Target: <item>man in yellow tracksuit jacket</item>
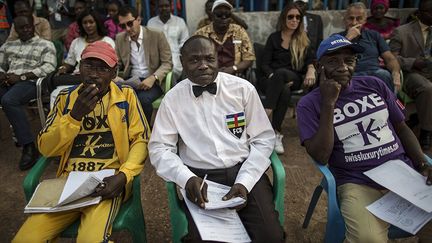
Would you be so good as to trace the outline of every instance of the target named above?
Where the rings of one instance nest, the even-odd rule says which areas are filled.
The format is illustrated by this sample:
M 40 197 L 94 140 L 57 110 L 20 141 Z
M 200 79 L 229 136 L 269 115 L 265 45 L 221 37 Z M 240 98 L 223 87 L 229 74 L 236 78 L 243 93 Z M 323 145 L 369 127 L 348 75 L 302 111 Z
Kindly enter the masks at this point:
M 77 242 L 107 242 L 111 233 L 112 225 L 123 198 L 128 198 L 134 176 L 138 175 L 143 168 L 145 159 L 148 153 L 147 146 L 150 134 L 150 130 L 141 107 L 132 88 L 123 86 L 119 86 L 112 81 L 116 75 L 117 57 L 113 48 L 101 40 L 88 45 L 82 54 L 82 60 L 80 64 L 80 71 L 83 81 L 81 85 L 64 90 L 59 95 L 54 106 L 49 115 L 45 126 L 40 133 L 38 139 L 39 150 L 45 157 L 62 156 L 56 176 L 66 176 L 72 171 L 96 171 L 104 169 L 115 169 L 117 174 L 104 179 L 105 183 L 96 188 L 95 196 L 102 196 L 103 201 L 96 205 L 58 213 L 32 214 L 23 225 L 12 242 L 49 242 L 56 238 L 60 232 L 81 216 L 81 224 L 78 231 Z

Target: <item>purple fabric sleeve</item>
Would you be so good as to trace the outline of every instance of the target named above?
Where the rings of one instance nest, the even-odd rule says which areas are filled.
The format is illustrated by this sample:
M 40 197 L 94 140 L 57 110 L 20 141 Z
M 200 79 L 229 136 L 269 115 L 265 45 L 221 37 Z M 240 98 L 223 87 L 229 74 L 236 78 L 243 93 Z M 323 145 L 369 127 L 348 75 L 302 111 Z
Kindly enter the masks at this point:
M 317 88 L 308 95 L 303 97 L 299 102 L 297 106 L 297 123 L 299 131 L 301 144 L 304 145 L 304 141 L 309 139 L 313 137 L 316 133 L 319 127 L 319 116 L 320 112 L 319 107 L 315 107 L 314 102 L 313 104 L 313 99 L 320 99 L 319 93 L 319 89 Z

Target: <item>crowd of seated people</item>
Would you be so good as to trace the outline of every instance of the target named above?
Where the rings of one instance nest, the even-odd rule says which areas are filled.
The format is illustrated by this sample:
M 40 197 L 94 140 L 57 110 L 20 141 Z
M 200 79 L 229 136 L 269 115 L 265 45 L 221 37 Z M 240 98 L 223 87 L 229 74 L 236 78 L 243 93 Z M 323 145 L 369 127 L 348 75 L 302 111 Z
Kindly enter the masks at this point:
M 276 139 L 275 148 L 276 152 L 282 154 L 284 151 L 282 140 L 282 123 L 288 108 L 291 94 L 291 90 L 299 90 L 302 86 L 309 87 L 315 84 L 315 69 L 313 65 L 314 51 L 305 31 L 303 24 L 303 14 L 300 8 L 296 4 L 291 4 L 286 6 L 279 16 L 279 23 L 280 29 L 269 36 L 266 43 L 262 59 L 262 67 L 265 77 L 263 80 L 258 80 L 258 86 L 263 90 L 266 97 L 263 103 L 268 115 L 272 117 L 272 125 L 276 133 Z
M 148 120 L 151 120 L 152 102 L 164 93 L 161 85 L 167 72 L 173 71 L 174 83 L 181 80 L 182 71 L 179 50 L 185 40 L 189 37 L 187 25 L 183 19 L 172 14 L 173 2 L 169 0 L 157 1 L 158 15 L 148 21 L 147 27 L 139 25 L 142 20 L 137 13 L 130 16 L 119 14 L 125 2 L 115 0 L 107 1 L 103 10 L 92 1 L 78 0 L 73 3 L 61 1 L 63 5 L 54 5 L 50 0 L 46 3 L 53 31 L 47 26 L 48 22 L 44 19 L 33 15 L 32 7 L 27 1 L 21 0 L 14 3 L 15 15 L 32 15 L 34 19 L 35 33 L 43 38 L 51 40 L 51 32 L 56 33 L 53 37 L 62 41 L 67 54 L 62 62 L 58 63 L 58 67 L 54 74 L 50 76 L 50 88 L 55 89 L 51 95 L 51 107 L 57 94 L 68 85 L 80 84 L 78 64 L 81 52 L 88 44 L 98 40 L 103 40 L 116 47 L 120 62 L 119 78 L 126 79 L 137 77 L 142 81 L 142 85 L 135 88 Z M 261 67 L 266 77 L 256 82 L 265 97 L 263 102 L 277 135 L 276 148 L 279 153 L 283 152 L 281 124 L 283 123 L 290 99 L 290 91 L 308 88 L 315 84 L 314 54 L 323 37 L 323 27 L 321 17 L 307 12 L 311 3 L 306 0 L 299 0 L 286 6 L 281 13 L 277 30 L 267 38 Z M 378 77 L 386 83 L 389 88 L 396 91 L 400 90 L 400 66 L 385 40 L 389 40 L 393 30 L 399 24 L 399 20 L 384 16 L 390 5 L 389 0 L 373 0 L 371 4 L 371 16 L 367 18 L 367 7 L 360 2 L 347 5 L 343 21 L 347 29 L 340 33 L 353 42 L 366 47 L 366 51 L 359 56 L 354 75 L 370 75 Z M 233 13 L 233 2 L 221 0 L 208 0 L 205 4 L 206 18 L 200 21 L 198 28 L 194 34 L 208 37 L 214 41 L 217 46 L 219 71 L 237 75 L 249 79 L 246 73 L 251 67 L 256 58 L 250 38 L 246 30 L 248 26 L 243 20 Z M 16 36 L 13 24 L 8 39 L 13 40 Z M 150 48 L 148 40 L 152 41 L 161 48 Z M 165 35 L 152 35 L 160 31 Z M 88 11 L 88 9 L 100 10 L 99 14 L 95 11 Z M 65 20 L 60 25 L 59 20 Z

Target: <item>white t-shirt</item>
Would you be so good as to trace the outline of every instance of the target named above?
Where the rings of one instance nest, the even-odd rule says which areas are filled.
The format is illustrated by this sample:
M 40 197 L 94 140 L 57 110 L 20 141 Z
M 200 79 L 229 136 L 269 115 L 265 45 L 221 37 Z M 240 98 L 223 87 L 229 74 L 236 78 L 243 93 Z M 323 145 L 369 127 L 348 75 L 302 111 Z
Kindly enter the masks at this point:
M 81 59 L 81 55 L 86 46 L 89 44 L 83 37 L 76 37 L 72 42 L 67 56 L 63 63 L 65 63 L 75 67 L 74 74 L 79 73 L 79 65 L 78 65 Z M 108 42 L 106 43 L 110 44 L 115 50 L 115 43 L 110 37 L 106 36 L 100 41 Z
M 183 45 L 185 41 L 189 38 L 189 32 L 184 20 L 182 18 L 172 15 L 166 24 L 162 22 L 158 15 L 149 20 L 147 26 L 149 27 L 163 32 L 170 46 L 172 54 L 173 68 L 177 76 L 180 76 L 182 72 L 182 65 L 180 61 L 180 49 Z

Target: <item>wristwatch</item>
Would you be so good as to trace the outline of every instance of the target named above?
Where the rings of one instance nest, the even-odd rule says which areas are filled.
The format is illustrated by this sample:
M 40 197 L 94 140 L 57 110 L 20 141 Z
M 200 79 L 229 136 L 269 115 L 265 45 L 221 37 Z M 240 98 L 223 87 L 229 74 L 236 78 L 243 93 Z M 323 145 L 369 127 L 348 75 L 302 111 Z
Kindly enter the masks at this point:
M 159 79 L 157 75 L 155 74 L 152 75 L 155 77 L 156 81 L 159 81 Z
M 238 67 L 235 65 L 232 66 L 232 67 L 235 72 L 239 71 L 238 70 Z
M 430 166 L 428 165 L 430 164 L 423 162 L 418 166 L 416 167 L 417 171 L 422 172 L 427 168 Z
M 27 80 L 27 76 L 25 75 L 21 75 L 20 78 L 20 80 L 25 81 Z

